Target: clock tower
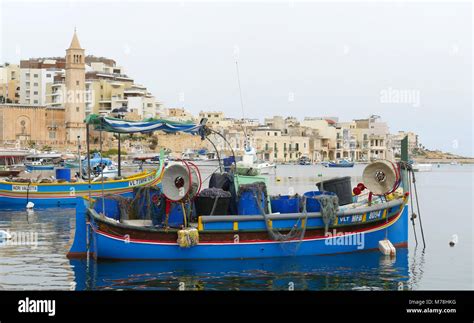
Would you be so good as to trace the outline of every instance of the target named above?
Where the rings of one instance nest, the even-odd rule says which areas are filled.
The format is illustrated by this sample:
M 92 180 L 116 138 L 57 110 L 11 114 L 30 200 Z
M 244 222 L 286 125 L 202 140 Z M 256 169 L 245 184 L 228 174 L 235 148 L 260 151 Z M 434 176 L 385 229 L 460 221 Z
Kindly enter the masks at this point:
M 85 51 L 81 47 L 75 30 L 70 46 L 66 51 L 65 82 L 66 91 L 65 104 L 65 115 L 66 137 L 66 144 L 77 144 L 77 137 L 80 136 L 82 142 L 86 141 L 85 122 L 85 98 L 86 94 L 85 83 Z

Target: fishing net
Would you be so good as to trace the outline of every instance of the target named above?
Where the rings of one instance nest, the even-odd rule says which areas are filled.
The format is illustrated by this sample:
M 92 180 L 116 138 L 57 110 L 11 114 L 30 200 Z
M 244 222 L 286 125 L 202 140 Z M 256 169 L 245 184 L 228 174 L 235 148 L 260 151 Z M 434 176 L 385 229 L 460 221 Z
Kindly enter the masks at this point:
M 337 196 L 333 195 L 323 195 L 316 197 L 319 202 L 321 207 L 320 210 L 322 217 L 323 222 L 325 226 L 325 233 L 327 233 L 329 228 L 329 225 L 334 222 L 335 219 L 337 215 L 337 213 L 339 206 L 339 200 Z
M 129 211 L 129 219 L 151 219 L 154 226 L 155 225 L 160 225 L 163 221 L 165 215 L 166 203 L 166 199 L 159 188 L 154 186 L 140 186 L 134 188 L 134 197 L 131 203 Z
M 231 197 L 231 193 L 222 189 L 214 187 L 210 188 L 207 188 L 202 190 L 199 194 L 200 197 L 202 197 L 217 198 L 215 197 L 222 198 Z

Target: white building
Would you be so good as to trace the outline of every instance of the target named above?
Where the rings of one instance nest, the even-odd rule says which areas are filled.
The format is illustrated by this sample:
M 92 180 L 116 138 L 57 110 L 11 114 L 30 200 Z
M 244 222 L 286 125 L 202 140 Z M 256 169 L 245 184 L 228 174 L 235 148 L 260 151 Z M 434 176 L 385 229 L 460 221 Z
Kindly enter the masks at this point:
M 55 75 L 59 73 L 64 73 L 64 69 L 60 68 L 59 61 L 52 59 L 45 59 L 38 61 L 32 60 L 26 61 L 22 61 L 20 65 L 20 104 L 31 105 L 46 105 L 47 101 L 46 97 L 48 84 L 53 84 Z

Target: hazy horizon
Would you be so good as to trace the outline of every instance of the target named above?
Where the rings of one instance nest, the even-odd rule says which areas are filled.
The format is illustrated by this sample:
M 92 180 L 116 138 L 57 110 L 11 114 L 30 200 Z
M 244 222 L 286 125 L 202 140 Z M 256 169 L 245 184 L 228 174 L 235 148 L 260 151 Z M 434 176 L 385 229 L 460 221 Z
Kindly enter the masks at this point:
M 81 45 L 88 54 L 113 58 L 136 83 L 145 85 L 166 107 L 183 107 L 195 114 L 202 110 L 220 110 L 230 117 L 242 118 L 235 62 L 238 58 L 245 113 L 245 117 L 262 119 L 273 115 L 294 116 L 301 120 L 306 116 L 336 116 L 342 121 L 365 118 L 372 114 L 380 115 L 388 124 L 392 133 L 402 130 L 416 132 L 422 144 L 431 149 L 439 149 L 461 155 L 473 157 L 472 62 L 472 3 L 404 3 L 400 2 L 368 3 L 306 3 L 294 2 L 256 3 L 206 2 L 202 3 L 134 2 L 27 2 L 1 1 L 0 63 L 15 63 L 31 57 L 64 56 L 76 26 Z

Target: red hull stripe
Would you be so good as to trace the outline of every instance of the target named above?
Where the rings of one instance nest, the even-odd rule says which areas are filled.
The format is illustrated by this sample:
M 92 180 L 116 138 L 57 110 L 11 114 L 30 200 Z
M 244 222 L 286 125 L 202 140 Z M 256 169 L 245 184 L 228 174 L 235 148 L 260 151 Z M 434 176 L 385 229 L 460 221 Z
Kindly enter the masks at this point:
M 127 239 L 123 236 L 114 235 L 94 228 L 94 231 L 99 234 L 113 239 L 123 241 L 128 243 L 132 242 L 137 243 L 152 244 L 173 245 L 177 245 L 177 242 L 160 242 L 155 240 L 135 239 Z M 348 232 L 340 232 L 342 234 L 333 238 L 337 238 L 341 236 L 345 236 L 360 233 L 368 233 L 380 230 L 390 226 L 398 220 L 401 216 L 401 212 L 400 212 L 387 222 L 365 229 Z M 285 241 L 277 241 L 266 239 L 259 239 L 257 240 L 248 240 L 244 242 L 239 242 L 238 244 L 248 244 L 271 243 L 286 243 L 297 242 L 301 239 L 297 239 Z M 225 241 L 213 241 L 211 242 L 199 242 L 198 246 L 199 245 L 227 245 L 225 244 L 233 245 L 237 243 Z M 303 237 L 302 241 L 308 241 L 326 239 L 334 237 L 323 236 L 314 236 L 316 237 L 304 238 Z

